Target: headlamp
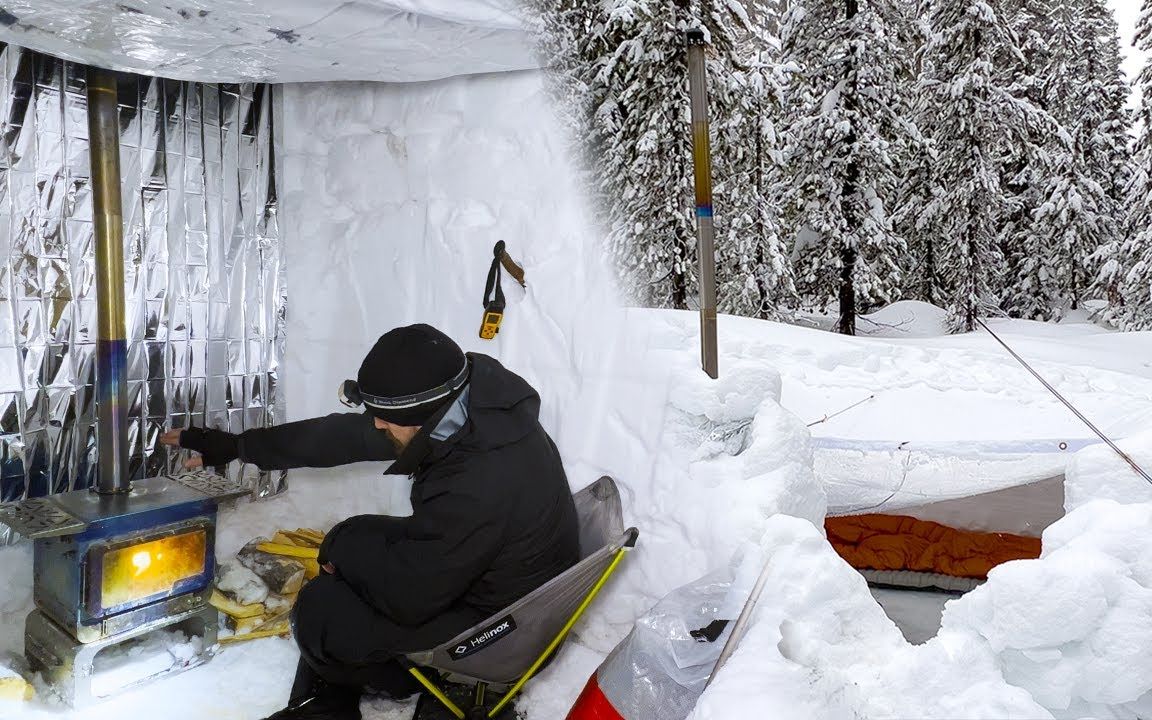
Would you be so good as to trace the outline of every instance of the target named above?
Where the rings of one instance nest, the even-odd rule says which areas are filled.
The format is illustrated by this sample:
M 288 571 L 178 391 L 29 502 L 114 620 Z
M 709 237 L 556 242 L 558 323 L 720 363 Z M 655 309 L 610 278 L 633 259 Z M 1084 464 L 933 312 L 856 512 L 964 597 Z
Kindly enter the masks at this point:
M 465 384 L 469 375 L 469 364 L 467 360 L 457 375 L 447 382 L 429 390 L 411 395 L 396 397 L 388 397 L 369 394 L 362 391 L 357 381 L 351 379 L 343 381 L 338 390 L 338 397 L 341 403 L 350 408 L 364 406 L 379 410 L 401 410 L 447 398 Z
M 358 382 L 349 379 L 344 381 L 340 386 L 338 390 L 338 397 L 340 402 L 347 407 L 351 408 L 355 408 L 363 405 L 363 399 L 360 393 Z

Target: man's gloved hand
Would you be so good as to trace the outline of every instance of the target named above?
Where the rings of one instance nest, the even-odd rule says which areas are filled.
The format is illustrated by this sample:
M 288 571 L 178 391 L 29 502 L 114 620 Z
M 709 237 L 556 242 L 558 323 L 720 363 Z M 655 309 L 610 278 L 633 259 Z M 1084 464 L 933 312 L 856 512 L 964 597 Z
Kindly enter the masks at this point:
M 409 518 L 379 515 L 360 515 L 348 518 L 338 523 L 326 533 L 318 552 L 317 561 L 324 570 L 331 574 L 341 574 L 342 570 L 347 572 L 347 565 L 342 567 L 342 563 L 354 563 L 356 556 L 371 555 L 378 555 L 384 551 L 389 544 L 402 541 L 405 537 Z
M 332 549 L 339 535 L 348 527 L 350 518 L 338 523 L 326 533 L 324 539 L 319 547 L 317 561 L 322 568 L 326 566 L 333 566 L 331 559 Z
M 207 428 L 190 427 L 184 430 L 172 430 L 161 436 L 160 441 L 163 445 L 176 446 L 195 451 L 201 455 L 193 457 L 185 462 L 185 467 L 192 469 L 205 466 L 214 467 L 225 465 L 239 458 L 238 436 L 223 431 Z

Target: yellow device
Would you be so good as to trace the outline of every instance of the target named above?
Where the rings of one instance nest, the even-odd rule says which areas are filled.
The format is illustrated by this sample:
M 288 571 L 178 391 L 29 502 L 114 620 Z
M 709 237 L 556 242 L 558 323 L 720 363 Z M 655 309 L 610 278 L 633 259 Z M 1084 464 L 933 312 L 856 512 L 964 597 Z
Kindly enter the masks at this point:
M 503 316 L 503 310 L 485 310 L 479 335 L 482 339 L 493 340 L 499 331 Z

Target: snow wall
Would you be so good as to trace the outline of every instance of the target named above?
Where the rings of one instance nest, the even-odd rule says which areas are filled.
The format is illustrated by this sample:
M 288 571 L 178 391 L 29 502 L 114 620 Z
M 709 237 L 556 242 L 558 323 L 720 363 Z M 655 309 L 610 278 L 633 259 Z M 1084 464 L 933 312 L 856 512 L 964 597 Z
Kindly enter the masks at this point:
M 620 481 L 629 522 L 642 529 L 640 546 L 578 634 L 579 640 L 526 697 L 531 718 L 561 717 L 600 658 L 626 633 L 635 617 L 672 589 L 724 565 L 741 544 L 758 541 L 771 514 L 783 512 L 819 523 L 825 513 L 824 493 L 814 479 L 807 433 L 800 421 L 779 407 L 780 377 L 736 337 L 721 345 L 722 379 L 713 383 L 698 369 L 698 322 L 693 314 L 620 309 L 590 210 L 584 206 L 567 145 L 538 73 L 526 72 L 405 86 L 362 84 L 288 85 L 283 90 L 281 154 L 283 221 L 290 302 L 285 374 L 289 419 L 334 412 L 338 381 L 354 375 L 363 354 L 379 334 L 396 325 L 428 321 L 457 339 L 465 349 L 494 355 L 541 391 L 543 422 L 561 449 L 573 490 L 608 472 Z M 245 523 L 224 523 L 224 550 L 244 542 L 253 512 L 268 516 L 264 525 L 293 514 L 329 524 L 352 512 L 407 512 L 408 480 L 381 477 L 378 465 L 318 471 L 293 471 L 287 496 L 241 510 Z M 486 270 L 498 239 L 527 270 L 526 290 L 505 278 L 508 307 L 500 334 L 494 342 L 477 338 Z

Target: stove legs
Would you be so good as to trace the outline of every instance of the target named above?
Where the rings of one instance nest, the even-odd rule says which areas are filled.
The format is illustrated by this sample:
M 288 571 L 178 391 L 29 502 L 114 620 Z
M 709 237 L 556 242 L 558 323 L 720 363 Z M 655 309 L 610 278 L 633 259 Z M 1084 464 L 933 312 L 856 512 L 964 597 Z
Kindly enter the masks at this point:
M 215 607 L 205 606 L 159 619 L 124 633 L 89 643 L 80 643 L 38 609 L 30 613 L 25 626 L 25 654 L 33 670 L 42 674 L 45 681 L 66 703 L 76 708 L 87 706 L 128 688 L 202 664 L 211 658 L 217 641 L 218 615 Z M 93 671 L 97 653 L 160 630 L 180 630 L 190 638 L 197 637 L 203 640 L 200 651 L 171 665 L 121 686 L 107 689 Z

